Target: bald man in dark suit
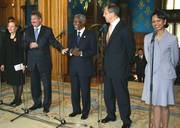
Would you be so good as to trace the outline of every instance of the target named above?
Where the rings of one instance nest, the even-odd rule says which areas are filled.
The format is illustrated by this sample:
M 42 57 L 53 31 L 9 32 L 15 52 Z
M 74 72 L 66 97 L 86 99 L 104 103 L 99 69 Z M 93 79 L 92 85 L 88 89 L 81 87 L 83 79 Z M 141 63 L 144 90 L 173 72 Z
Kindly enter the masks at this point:
M 75 30 L 73 34 L 71 35 L 69 40 L 68 43 L 68 48 L 70 49 L 69 56 L 69 65 L 71 81 L 71 98 L 73 110 L 73 112 L 68 116 L 73 117 L 82 113 L 81 119 L 83 120 L 88 118 L 91 103 L 90 102 L 90 83 L 91 77 L 93 74 L 94 69 L 93 68 L 93 57 L 96 53 L 97 47 L 97 41 L 95 33 L 85 28 L 86 18 L 83 14 L 78 14 L 74 16 L 74 26 Z M 82 101 L 82 109 L 81 111 L 80 98 L 80 93 L 81 91 Z
M 42 22 L 42 17 L 40 13 L 39 12 L 35 12 L 31 14 L 31 20 L 32 26 L 26 29 L 25 34 L 25 41 L 27 49 L 27 66 L 31 73 L 31 92 L 34 103 L 34 105 L 28 109 L 33 110 L 43 107 L 44 108 L 43 112 L 48 113 L 50 108 L 52 95 L 51 82 L 51 74 L 52 66 L 50 49 L 50 45 L 57 49 L 58 51 L 62 51 L 62 53 L 64 53 L 63 49 L 64 50 L 62 45 L 55 38 L 51 28 L 45 26 L 41 24 Z M 42 80 L 44 91 L 44 96 L 43 105 L 42 103 L 42 99 L 41 82 Z

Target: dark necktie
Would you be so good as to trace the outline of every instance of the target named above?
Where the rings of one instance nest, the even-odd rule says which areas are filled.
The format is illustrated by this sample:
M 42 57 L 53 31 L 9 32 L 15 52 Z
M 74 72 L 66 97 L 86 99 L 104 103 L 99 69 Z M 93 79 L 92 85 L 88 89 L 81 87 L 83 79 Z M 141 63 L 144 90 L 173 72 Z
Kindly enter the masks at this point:
M 79 45 L 80 39 L 80 33 L 82 32 L 78 32 L 77 37 L 77 45 Z
M 39 33 L 38 30 L 40 29 L 36 28 L 35 27 L 34 32 L 36 41 L 37 41 Z

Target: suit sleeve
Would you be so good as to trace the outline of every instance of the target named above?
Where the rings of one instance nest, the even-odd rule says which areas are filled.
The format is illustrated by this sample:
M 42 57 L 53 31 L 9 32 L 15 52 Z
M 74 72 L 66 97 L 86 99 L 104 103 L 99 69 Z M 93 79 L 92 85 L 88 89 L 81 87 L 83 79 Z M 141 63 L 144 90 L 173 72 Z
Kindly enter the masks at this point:
M 73 39 L 73 34 L 69 34 L 71 35 L 68 35 L 68 40 L 67 47 L 70 51 L 70 49 L 74 48 L 73 42 L 72 37 Z M 70 57 L 72 56 L 72 55 L 69 51 L 66 55 Z
M 1 41 L 1 53 L 0 62 L 1 60 L 0 64 L 5 65 L 6 59 L 7 43 L 5 42 L 7 42 L 6 37 L 7 39 L 7 33 L 4 33 L 1 39 L 2 43 Z
M 134 63 L 135 49 L 136 51 L 134 36 L 133 38 L 133 34 L 129 27 L 125 28 L 124 29 L 124 34 L 123 35 L 126 46 L 128 57 L 129 62 L 130 64 Z
M 2 33 L 0 31 L 0 66 L 2 63 Z
M 61 51 L 63 48 L 64 50 L 64 48 L 61 43 L 57 41 L 53 33 L 51 27 L 50 30 L 49 41 L 54 48 L 58 49 L 58 51 Z
M 149 56 L 150 52 L 150 51 L 148 43 L 147 36 L 145 36 L 144 39 L 144 52 L 146 60 L 148 63 L 150 60 Z
M 177 38 L 174 38 L 173 43 L 172 41 L 171 54 L 171 60 L 174 67 L 176 67 L 177 64 L 179 60 L 179 50 Z

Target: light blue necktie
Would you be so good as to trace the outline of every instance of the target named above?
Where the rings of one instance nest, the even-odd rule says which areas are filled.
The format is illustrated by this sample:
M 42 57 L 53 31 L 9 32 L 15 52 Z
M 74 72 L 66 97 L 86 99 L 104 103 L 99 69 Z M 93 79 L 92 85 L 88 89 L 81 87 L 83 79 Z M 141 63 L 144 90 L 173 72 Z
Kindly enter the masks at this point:
M 39 33 L 39 31 L 38 33 L 39 28 L 35 28 L 34 31 L 36 41 L 37 41 Z
M 80 34 L 82 32 L 79 31 L 77 35 L 77 44 L 79 47 L 80 37 L 81 39 Z

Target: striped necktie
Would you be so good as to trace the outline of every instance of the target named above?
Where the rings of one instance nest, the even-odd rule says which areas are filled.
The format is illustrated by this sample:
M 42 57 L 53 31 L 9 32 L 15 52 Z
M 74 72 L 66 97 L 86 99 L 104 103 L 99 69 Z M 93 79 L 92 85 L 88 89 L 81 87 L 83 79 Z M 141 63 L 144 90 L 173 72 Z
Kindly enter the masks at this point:
M 37 41 L 39 33 L 38 29 L 39 31 L 39 28 L 35 28 L 34 31 L 34 33 L 36 41 Z

